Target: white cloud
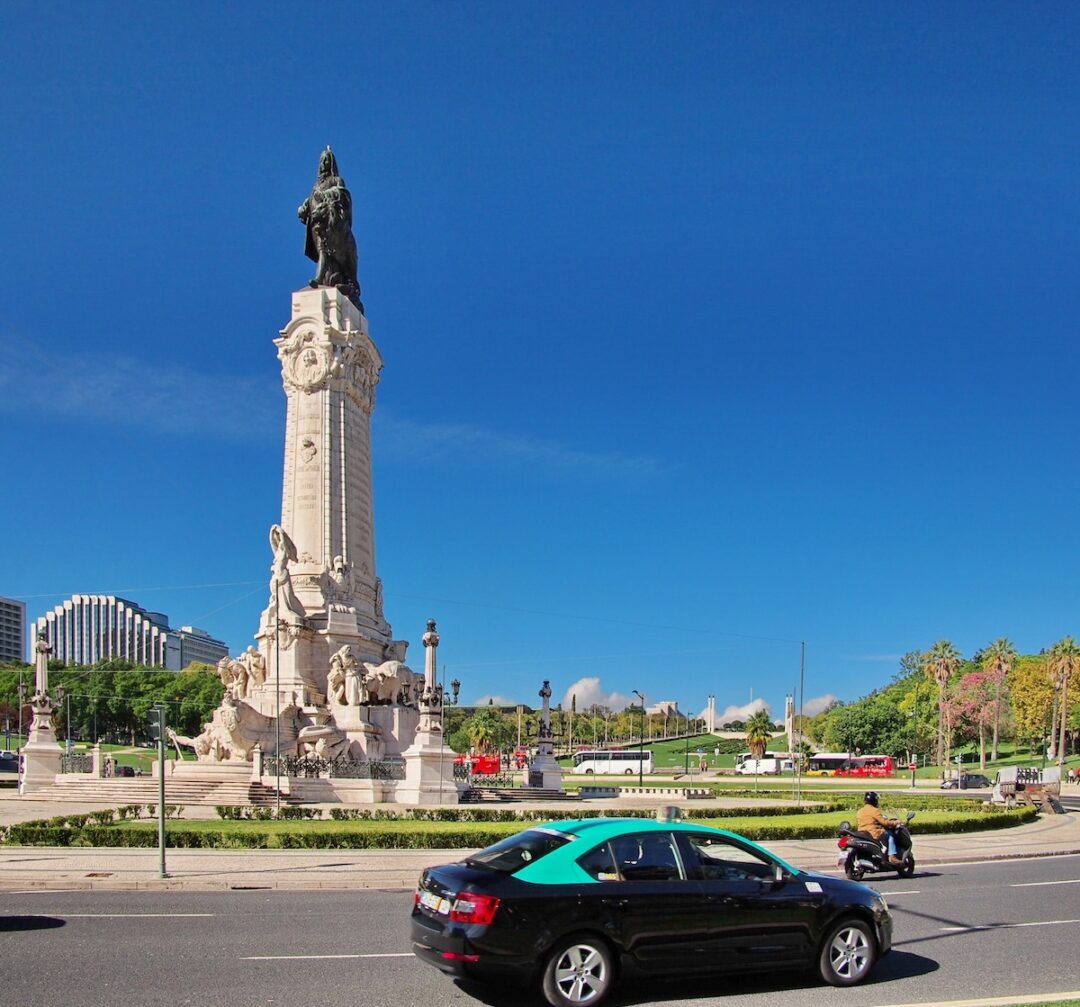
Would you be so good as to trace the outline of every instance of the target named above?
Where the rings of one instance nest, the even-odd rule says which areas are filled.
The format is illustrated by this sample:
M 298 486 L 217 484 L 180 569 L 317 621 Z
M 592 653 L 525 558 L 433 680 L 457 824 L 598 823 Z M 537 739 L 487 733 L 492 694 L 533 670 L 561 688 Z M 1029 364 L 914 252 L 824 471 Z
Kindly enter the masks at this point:
M 745 721 L 756 712 L 763 710 L 771 715 L 771 705 L 761 697 L 742 706 L 730 705 L 721 713 L 717 713 L 716 722 L 718 728 L 728 722 L 737 720 Z M 707 719 L 707 708 L 698 715 L 700 719 Z
M 803 705 L 803 716 L 812 717 L 828 709 L 840 701 L 834 694 L 826 694 L 805 701 Z
M 566 710 L 570 709 L 572 699 L 576 697 L 576 709 L 583 712 L 594 704 L 607 707 L 613 711 L 621 711 L 635 702 L 637 698 L 616 692 L 605 692 L 598 677 L 584 677 L 572 684 L 566 691 L 562 700 L 562 708 Z
M 505 461 L 603 476 L 652 476 L 663 472 L 663 466 L 654 458 L 642 455 L 630 455 L 616 451 L 593 451 L 522 435 L 497 431 L 467 423 L 447 423 L 423 424 L 388 413 L 380 413 L 376 419 L 380 447 L 398 457 L 416 456 L 431 459 L 453 460 L 458 464 L 472 460 L 487 467 L 494 457 Z
M 281 422 L 281 401 L 266 393 L 264 382 L 250 376 L 201 373 L 171 360 L 154 362 L 121 355 L 109 357 L 87 354 L 48 355 L 25 343 L 20 354 L 0 357 L 0 407 L 13 411 L 34 411 L 180 434 L 209 432 L 240 438 L 264 436 L 268 425 Z

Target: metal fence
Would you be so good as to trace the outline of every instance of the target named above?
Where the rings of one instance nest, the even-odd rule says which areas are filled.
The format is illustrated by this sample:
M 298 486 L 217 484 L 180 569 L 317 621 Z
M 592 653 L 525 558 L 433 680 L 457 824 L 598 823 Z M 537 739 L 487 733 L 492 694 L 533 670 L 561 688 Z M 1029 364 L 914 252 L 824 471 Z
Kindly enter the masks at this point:
M 93 757 L 90 753 L 62 752 L 60 758 L 60 772 L 65 774 L 72 773 L 91 773 L 93 769 Z
M 279 775 L 295 778 L 338 778 L 384 780 L 403 780 L 405 776 L 405 763 L 403 759 L 359 760 L 343 758 L 327 759 L 316 756 L 269 756 L 265 757 L 263 765 L 263 776 Z

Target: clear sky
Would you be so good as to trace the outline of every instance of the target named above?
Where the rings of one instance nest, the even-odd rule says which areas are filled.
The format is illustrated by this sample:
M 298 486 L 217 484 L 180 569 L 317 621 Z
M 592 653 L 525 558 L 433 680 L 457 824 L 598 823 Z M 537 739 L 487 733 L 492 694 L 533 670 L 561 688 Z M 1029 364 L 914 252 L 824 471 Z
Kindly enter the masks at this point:
M 319 151 L 330 142 L 353 195 L 364 304 L 385 363 L 374 422 L 376 541 L 388 617 L 419 668 L 425 619 L 438 619 L 447 674 L 463 681 L 462 698 L 534 702 L 542 680 L 582 703 L 638 691 L 698 711 L 712 691 L 721 710 L 764 698 L 778 715 L 799 674 L 799 641 L 807 641 L 806 697 L 854 698 L 889 680 L 902 653 L 948 637 L 967 655 L 1002 634 L 1027 653 L 1078 633 L 1077 335 L 1080 316 L 1080 13 L 1070 4 L 658 3 L 8 3 L 0 7 L 0 177 L 4 238 L 0 252 L 0 411 L 6 455 L 0 486 L 0 595 L 24 598 L 33 617 L 74 593 L 114 592 L 245 648 L 268 596 L 268 526 L 280 518 L 284 397 L 272 338 L 289 319 L 290 293 L 313 275 L 295 209 L 312 188 Z

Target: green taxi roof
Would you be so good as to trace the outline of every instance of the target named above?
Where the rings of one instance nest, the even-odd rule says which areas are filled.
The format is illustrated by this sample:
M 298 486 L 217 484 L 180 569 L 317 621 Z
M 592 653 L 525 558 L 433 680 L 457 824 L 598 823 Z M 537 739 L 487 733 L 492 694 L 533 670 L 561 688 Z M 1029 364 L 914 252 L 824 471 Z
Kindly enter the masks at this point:
M 516 872 L 515 877 L 519 880 L 535 884 L 557 884 L 600 883 L 579 867 L 576 861 L 587 850 L 607 840 L 632 832 L 707 832 L 733 839 L 759 852 L 766 858 L 779 864 L 788 872 L 794 875 L 801 873 L 798 869 L 752 841 L 734 832 L 698 823 L 683 821 L 660 821 L 655 819 L 602 817 L 602 818 L 562 820 L 539 824 L 531 827 L 570 836 L 572 841 Z

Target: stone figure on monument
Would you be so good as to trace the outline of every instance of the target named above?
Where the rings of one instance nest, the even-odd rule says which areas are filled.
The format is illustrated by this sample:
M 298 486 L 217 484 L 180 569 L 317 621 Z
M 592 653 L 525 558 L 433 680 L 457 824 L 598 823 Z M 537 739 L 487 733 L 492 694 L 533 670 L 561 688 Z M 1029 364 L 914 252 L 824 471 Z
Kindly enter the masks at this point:
M 343 662 L 339 652 L 331 656 L 327 682 L 327 690 L 330 701 L 339 705 L 346 705 L 346 680 Z
M 335 600 L 330 604 L 334 610 L 344 612 L 354 612 L 355 610 L 351 604 L 354 589 L 351 563 L 347 563 L 341 555 L 334 557 L 328 576 L 331 597 Z
M 260 687 L 265 683 L 267 670 L 265 658 L 254 647 L 249 645 L 239 659 L 246 666 L 251 687 Z
M 329 146 L 320 155 L 316 182 L 310 195 L 299 208 L 298 216 L 306 226 L 305 255 L 317 263 L 316 275 L 308 284 L 313 287 L 328 286 L 337 288 L 363 312 L 357 273 L 357 250 L 352 228 L 352 197 L 339 173 L 335 156 Z
M 39 630 L 35 644 L 35 697 L 46 697 L 48 693 L 48 659 L 53 650 L 48 641 L 47 633 L 43 630 Z
M 274 555 L 271 571 L 271 599 L 270 604 L 278 618 L 283 618 L 278 611 L 279 600 L 285 611 L 287 621 L 293 622 L 302 621 L 305 615 L 304 610 L 295 593 L 288 562 L 297 560 L 296 548 L 289 536 L 280 525 L 274 524 L 270 530 L 269 539 Z

